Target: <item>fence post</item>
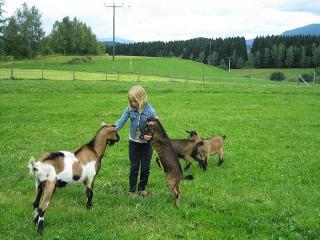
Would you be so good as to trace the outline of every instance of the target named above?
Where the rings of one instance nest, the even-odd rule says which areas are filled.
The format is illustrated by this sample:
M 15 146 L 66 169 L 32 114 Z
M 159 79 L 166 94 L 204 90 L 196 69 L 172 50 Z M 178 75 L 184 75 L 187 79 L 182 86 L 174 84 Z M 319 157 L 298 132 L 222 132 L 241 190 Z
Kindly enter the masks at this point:
M 11 74 L 10 79 L 13 80 L 14 78 L 14 59 L 12 56 L 11 61 L 12 59 L 11 70 Z
M 132 75 L 132 59 L 130 59 L 130 66 L 129 71 Z
M 140 76 L 141 66 L 139 65 L 138 79 L 138 82 L 140 82 Z
M 41 76 L 43 81 L 44 79 L 44 64 L 42 64 L 42 75 Z
M 204 77 L 205 79 L 204 74 L 204 66 L 203 69 L 203 85 L 204 83 Z
M 173 69 L 172 65 L 172 63 L 171 65 L 171 69 L 170 78 L 172 82 Z
M 106 71 L 106 76 L 105 80 L 107 81 L 108 80 L 108 76 Z
M 74 69 L 73 72 L 73 80 L 76 80 L 75 71 Z

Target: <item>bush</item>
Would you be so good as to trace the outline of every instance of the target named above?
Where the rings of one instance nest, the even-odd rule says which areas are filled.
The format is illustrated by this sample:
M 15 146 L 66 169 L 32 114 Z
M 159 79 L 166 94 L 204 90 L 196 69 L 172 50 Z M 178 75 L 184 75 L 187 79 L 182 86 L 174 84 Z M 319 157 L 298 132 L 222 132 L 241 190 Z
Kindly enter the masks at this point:
M 85 56 L 87 57 L 75 57 L 71 59 L 71 60 L 66 63 L 70 64 L 75 64 L 88 63 L 92 62 L 92 58 L 89 56 Z
M 270 76 L 270 80 L 278 81 L 282 81 L 285 80 L 285 75 L 281 72 L 273 72 Z

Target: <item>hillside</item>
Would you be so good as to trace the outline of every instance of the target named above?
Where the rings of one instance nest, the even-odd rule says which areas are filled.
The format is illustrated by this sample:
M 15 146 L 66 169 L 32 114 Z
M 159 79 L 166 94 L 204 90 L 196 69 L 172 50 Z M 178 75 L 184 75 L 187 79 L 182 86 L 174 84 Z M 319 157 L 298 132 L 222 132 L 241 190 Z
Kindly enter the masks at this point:
M 303 35 L 315 35 L 320 36 L 320 24 L 311 24 L 309 25 L 308 25 L 294 29 L 286 31 L 281 34 L 282 36 L 286 36 Z
M 124 74 L 125 73 L 139 74 L 143 75 L 164 76 L 176 78 L 202 78 L 204 71 L 207 78 L 229 78 L 234 76 L 233 74 L 219 68 L 203 64 L 198 62 L 172 57 L 156 57 L 116 56 L 115 65 L 115 71 L 112 70 L 113 66 L 112 58 L 109 56 L 95 56 L 89 57 L 90 61 L 86 62 L 73 61 L 82 57 L 76 56 L 59 56 L 53 56 L 38 58 L 37 60 L 19 61 L 15 61 L 15 68 L 20 69 L 41 69 L 43 64 L 45 70 L 58 70 L 75 71 L 91 73 L 102 73 L 109 72 L 107 73 L 115 72 Z M 7 68 L 11 68 L 11 62 L 0 62 L 0 67 Z

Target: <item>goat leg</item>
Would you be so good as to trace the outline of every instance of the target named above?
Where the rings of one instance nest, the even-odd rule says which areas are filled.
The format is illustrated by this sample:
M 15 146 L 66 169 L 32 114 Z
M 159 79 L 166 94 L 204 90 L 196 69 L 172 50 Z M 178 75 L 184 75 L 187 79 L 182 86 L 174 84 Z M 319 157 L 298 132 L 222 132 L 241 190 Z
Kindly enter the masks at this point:
M 42 201 L 40 205 L 39 204 L 38 212 L 39 218 L 38 216 L 37 231 L 38 234 L 42 234 L 44 229 L 44 216 L 45 212 L 48 207 L 50 201 L 54 193 L 56 186 L 56 181 L 52 181 L 46 180 L 44 190 L 44 196 Z
M 219 156 L 219 160 L 218 164 L 219 166 L 223 164 L 224 160 L 224 158 L 223 153 L 220 153 Z
M 157 164 L 162 171 L 163 169 L 163 168 L 160 161 L 159 156 L 157 156 L 156 159 L 155 159 Z
M 86 189 L 87 203 L 87 209 L 92 209 L 93 207 L 92 198 L 93 200 L 93 189 L 94 177 L 90 179 L 89 179 L 86 185 Z
M 41 197 L 43 192 L 43 188 L 42 183 L 36 182 L 36 192 L 33 202 L 34 214 L 34 218 L 33 220 L 35 224 L 37 223 L 39 218 L 38 209 L 40 202 Z
M 190 157 L 186 156 L 184 156 L 184 157 L 186 164 L 185 168 L 183 169 L 186 171 L 188 171 L 192 163 Z

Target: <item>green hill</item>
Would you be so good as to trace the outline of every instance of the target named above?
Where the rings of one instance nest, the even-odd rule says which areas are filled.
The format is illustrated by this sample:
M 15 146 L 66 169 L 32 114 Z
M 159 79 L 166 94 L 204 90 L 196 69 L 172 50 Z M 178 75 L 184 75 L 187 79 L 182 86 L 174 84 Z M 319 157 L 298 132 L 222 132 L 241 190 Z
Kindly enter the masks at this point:
M 188 60 L 177 58 L 151 57 L 116 57 L 115 62 L 115 67 L 113 70 L 113 62 L 110 56 L 78 57 L 80 56 L 51 56 L 47 57 L 42 57 L 36 60 L 18 61 L 14 63 L 15 68 L 22 69 L 41 69 L 41 68 L 53 70 L 66 70 L 86 72 L 104 73 L 108 72 L 131 73 L 135 74 L 159 76 L 171 76 L 178 78 L 195 77 L 202 78 L 203 74 L 207 77 L 229 78 L 234 76 L 233 74 L 219 68 Z M 0 63 L 0 67 L 10 68 L 12 63 L 10 62 Z

